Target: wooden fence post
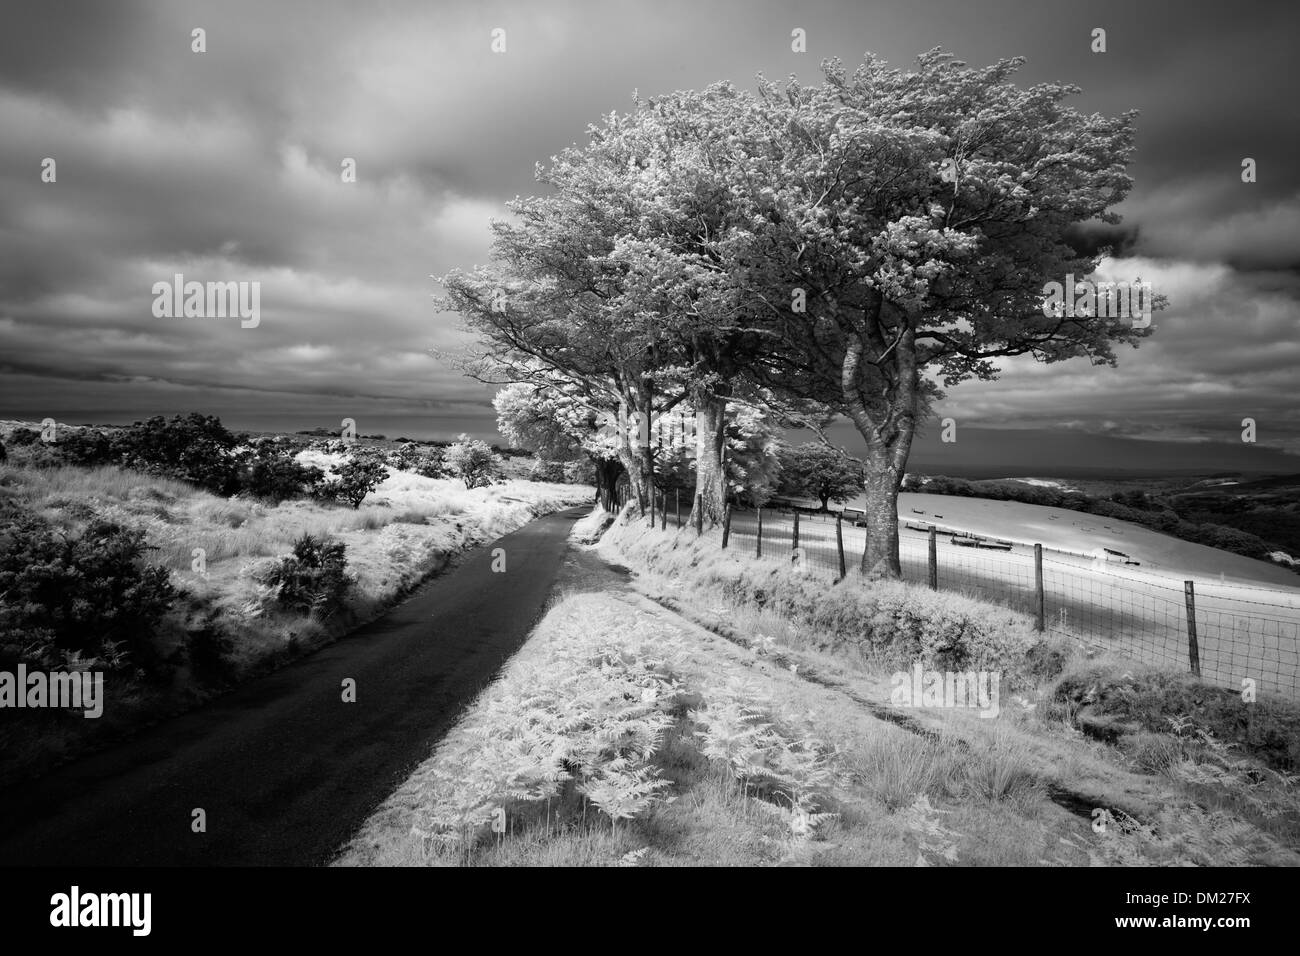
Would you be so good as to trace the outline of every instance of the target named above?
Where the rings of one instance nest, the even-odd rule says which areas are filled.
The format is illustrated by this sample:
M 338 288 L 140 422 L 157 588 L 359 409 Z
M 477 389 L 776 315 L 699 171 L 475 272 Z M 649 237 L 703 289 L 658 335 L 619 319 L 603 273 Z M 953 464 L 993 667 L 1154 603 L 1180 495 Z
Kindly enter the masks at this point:
M 1042 544 L 1037 542 L 1034 546 L 1035 580 L 1035 600 L 1036 630 L 1042 633 L 1045 629 L 1045 602 L 1042 557 Z
M 1196 619 L 1194 583 L 1188 579 L 1185 583 L 1185 598 L 1187 618 L 1188 646 L 1191 671 L 1198 679 L 1201 675 Z
M 660 511 L 661 517 L 661 530 L 666 530 L 667 524 L 667 508 L 666 491 L 664 491 L 661 500 L 661 507 Z
M 928 562 L 928 581 L 930 589 L 937 590 L 937 530 L 932 526 L 929 531 Z
M 838 555 L 839 578 L 842 580 L 846 577 L 846 565 L 844 548 L 842 530 L 842 514 L 837 514 L 836 519 L 836 539 Z
M 797 550 L 799 546 L 799 528 L 800 518 L 798 510 L 795 510 L 794 517 L 792 543 L 792 550 Z
M 703 530 L 702 499 L 702 493 L 695 496 L 694 506 L 695 528 L 696 526 L 697 535 L 701 535 Z
M 731 507 L 729 503 L 725 505 L 724 512 L 723 530 L 722 539 L 722 548 L 725 550 L 728 544 L 731 519 Z
M 757 517 L 756 557 L 762 558 L 762 532 L 763 528 L 762 519 L 762 507 L 756 509 Z
M 655 508 L 656 502 L 655 488 L 652 483 L 649 489 L 650 506 L 649 513 L 649 526 L 652 530 L 655 526 L 656 512 Z
M 682 521 L 680 505 L 680 488 L 675 488 L 675 495 L 676 527 L 680 529 L 682 526 Z

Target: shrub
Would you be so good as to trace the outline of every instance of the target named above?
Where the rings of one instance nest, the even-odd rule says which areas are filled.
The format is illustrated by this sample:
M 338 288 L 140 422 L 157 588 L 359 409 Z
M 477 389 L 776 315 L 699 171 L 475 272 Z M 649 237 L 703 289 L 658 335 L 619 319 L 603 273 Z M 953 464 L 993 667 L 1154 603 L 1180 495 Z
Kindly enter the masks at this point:
M 84 466 L 93 466 L 110 463 L 116 460 L 117 454 L 108 436 L 94 429 L 62 430 L 53 447 L 62 461 L 69 464 Z
M 1120 738 L 1120 745 L 1130 756 L 1136 766 L 1144 772 L 1157 775 L 1166 774 L 1190 756 L 1186 742 L 1172 735 L 1141 732 L 1133 735 L 1126 735 Z
M 561 482 L 565 480 L 566 474 L 565 463 L 543 459 L 534 459 L 527 472 L 529 480 L 541 482 Z
M 918 661 L 941 671 L 985 670 L 1002 672 L 1002 686 L 1006 691 L 1034 683 L 1026 674 L 1025 655 L 1038 640 L 1031 618 L 1013 610 L 952 593 L 935 592 L 903 582 L 852 578 L 831 587 L 826 581 L 785 568 L 747 560 L 732 552 L 718 552 L 716 541 L 703 541 L 665 550 L 640 527 L 616 527 L 613 542 L 629 560 L 657 573 L 689 579 L 707 597 L 721 597 L 738 606 L 770 610 L 796 623 L 807 645 L 891 668 L 906 669 Z
M 406 442 L 401 444 L 395 449 L 388 452 L 385 459 L 387 466 L 394 469 L 413 472 L 417 471 L 424 461 L 424 455 L 419 447 L 412 443 Z
M 56 532 L 42 517 L 9 504 L 0 511 L 0 633 L 4 634 L 0 655 L 7 663 L 25 661 L 49 668 L 65 666 L 70 660 L 92 655 L 112 666 L 132 664 L 147 672 L 156 669 L 160 662 L 151 641 L 158 623 L 176 596 L 165 568 L 144 564 L 144 532 L 95 519 L 76 537 Z
M 387 468 L 379 461 L 370 456 L 352 458 L 340 466 L 336 466 L 330 471 L 338 477 L 335 482 L 321 486 L 321 492 L 329 495 L 358 509 L 363 499 L 389 476 Z
M 324 481 L 325 474 L 320 468 L 301 464 L 293 458 L 274 449 L 263 446 L 259 448 L 245 468 L 240 482 L 244 491 L 254 496 L 277 502 L 311 493 Z
M 419 462 L 414 470 L 420 476 L 434 479 L 447 477 L 447 473 L 443 459 L 443 451 L 438 448 L 432 448 L 427 450 L 422 454 Z
M 578 484 L 595 485 L 597 481 L 597 472 L 595 463 L 588 458 L 584 458 L 564 463 L 564 473 L 563 482 L 571 484 Z
M 233 450 L 240 440 L 227 430 L 217 417 L 191 413 L 186 416 L 176 416 L 169 420 L 156 416 L 122 431 L 116 437 L 114 452 L 124 465 L 153 474 L 159 474 L 183 479 L 218 494 L 228 495 L 238 490 L 239 464 Z
M 450 473 L 462 480 L 467 489 L 490 485 L 500 473 L 500 461 L 486 443 L 463 434 L 445 451 L 444 462 Z
M 10 444 L 16 447 L 22 447 L 34 444 L 39 438 L 39 433 L 35 430 L 24 427 L 20 427 L 15 429 L 10 433 L 9 438 Z
M 295 542 L 292 554 L 283 557 L 266 572 L 262 583 L 274 588 L 276 601 L 286 607 L 305 613 L 315 613 L 318 618 L 328 618 L 341 607 L 351 584 L 351 580 L 346 573 L 346 546 L 341 542 L 328 538 L 322 539 L 305 533 Z
M 1253 702 L 1244 701 L 1240 692 L 1205 683 L 1187 674 L 1131 667 L 1126 677 L 1110 666 L 1098 666 L 1067 674 L 1057 685 L 1053 695 L 1056 704 L 1087 705 L 1097 714 L 1137 724 L 1141 729 L 1155 734 L 1169 731 L 1171 717 L 1185 717 L 1195 729 L 1206 731 L 1215 738 L 1237 746 L 1276 769 L 1292 773 L 1300 768 L 1300 706 L 1288 701 L 1263 697 Z

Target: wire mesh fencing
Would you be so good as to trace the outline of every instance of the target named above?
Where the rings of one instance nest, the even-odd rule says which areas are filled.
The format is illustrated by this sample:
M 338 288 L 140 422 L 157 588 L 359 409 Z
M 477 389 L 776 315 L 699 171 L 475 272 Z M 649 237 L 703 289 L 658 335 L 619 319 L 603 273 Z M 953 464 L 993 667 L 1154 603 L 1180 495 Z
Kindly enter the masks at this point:
M 1180 580 L 1107 561 L 979 535 L 922 527 L 900 520 L 899 551 L 902 579 L 996 603 L 1031 615 L 1040 631 L 1083 641 L 1147 663 L 1190 670 L 1210 683 L 1240 691 L 1249 679 L 1257 691 L 1300 699 L 1300 589 L 1270 588 L 1210 580 Z M 764 508 L 757 510 L 729 510 L 721 533 L 710 531 L 723 547 L 764 561 L 779 562 L 824 579 L 829 586 L 859 568 L 866 545 L 865 525 L 839 513 Z M 656 528 L 700 534 L 689 522 L 694 502 L 668 494 L 657 501 Z

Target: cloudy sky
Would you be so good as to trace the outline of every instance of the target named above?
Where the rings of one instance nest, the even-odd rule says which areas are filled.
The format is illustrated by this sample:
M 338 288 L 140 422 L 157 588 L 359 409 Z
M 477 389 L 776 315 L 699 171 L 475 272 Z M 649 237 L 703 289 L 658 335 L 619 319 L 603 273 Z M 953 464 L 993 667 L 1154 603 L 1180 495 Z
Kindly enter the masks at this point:
M 582 136 L 588 123 L 643 96 L 728 79 L 748 86 L 757 73 L 815 81 L 822 57 L 856 61 L 869 50 L 901 67 L 936 45 L 975 65 L 1024 54 L 1021 82 L 1068 81 L 1085 89 L 1075 104 L 1085 111 L 1141 110 L 1135 180 L 1106 270 L 1118 278 L 1143 277 L 1172 301 L 1140 350 L 1123 350 L 1118 368 L 1008 361 L 998 382 L 962 384 L 938 411 L 960 422 L 956 446 L 923 439 L 918 457 L 1013 465 L 1300 469 L 1300 126 L 1290 51 L 1300 20 L 1294 3 L 925 0 L 566 2 L 167 2 L 7 2 L 0 62 L 0 417 L 112 422 L 200 409 L 241 428 L 308 428 L 356 418 L 360 432 L 445 437 L 464 430 L 496 438 L 489 391 L 442 365 L 429 353 L 462 343 L 456 317 L 433 310 L 434 276 L 487 261 L 488 223 L 512 197 L 534 191 L 533 166 Z M 231 319 L 154 317 L 152 285 L 178 273 L 190 279 L 261 282 L 261 323 L 253 329 Z M 1242 418 L 1257 420 L 1259 444 L 1241 444 Z M 1257 160 L 1258 183 L 1241 182 L 1242 158 Z M 1107 30 L 1107 52 L 1090 52 L 1093 28 Z M 807 31 L 807 53 L 790 51 L 793 28 Z M 340 163 L 355 158 L 358 182 L 342 183 Z M 192 29 L 205 29 L 207 52 L 192 52 Z M 491 52 L 493 29 L 505 29 L 506 53 Z M 56 160 L 56 182 L 41 181 L 46 157 Z

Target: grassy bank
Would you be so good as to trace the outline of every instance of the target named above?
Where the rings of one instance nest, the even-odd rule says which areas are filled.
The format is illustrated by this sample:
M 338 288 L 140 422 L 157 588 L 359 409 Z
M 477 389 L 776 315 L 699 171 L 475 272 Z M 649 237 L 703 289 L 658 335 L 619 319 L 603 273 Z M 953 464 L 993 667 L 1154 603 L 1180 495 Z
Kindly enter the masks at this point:
M 516 479 L 467 492 L 462 482 L 395 471 L 358 508 L 304 499 L 268 504 L 249 499 L 219 497 L 182 482 L 110 466 L 33 468 L 0 464 L 0 494 L 43 517 L 72 537 L 99 518 L 144 531 L 149 548 L 145 561 L 166 568 L 179 595 L 153 637 L 159 657 L 169 666 L 146 679 L 114 674 L 106 679 L 104 716 L 94 720 L 54 710 L 28 710 L 3 714 L 0 780 L 13 782 L 154 720 L 189 708 L 230 686 L 319 647 L 383 612 L 428 576 L 446 567 L 461 551 L 514 530 L 536 516 L 591 499 L 591 490 L 581 486 L 540 484 Z M 304 533 L 344 544 L 350 583 L 337 608 L 327 614 L 306 614 L 281 606 L 263 577 Z
M 1112 743 L 1085 733 L 1077 716 L 1099 693 L 1080 683 L 1100 672 L 1142 689 L 1156 672 L 1120 672 L 1122 662 L 1037 643 L 1004 610 L 943 601 L 926 614 L 927 593 L 836 595 L 836 633 L 820 635 L 798 611 L 805 581 L 780 579 L 768 566 L 727 570 L 693 544 L 693 531 L 674 539 L 619 520 L 592 553 L 579 548 L 575 562 L 589 570 L 569 573 L 558 601 L 518 655 L 427 759 L 340 852 L 339 865 L 1172 865 L 1297 864 L 1297 804 L 1288 774 L 1184 718 L 1167 732 L 1127 727 Z M 1010 668 L 1019 676 L 995 720 L 964 708 L 900 707 L 891 701 L 894 668 L 920 647 L 960 660 Z M 857 626 L 874 636 L 854 642 L 845 639 L 859 607 L 903 609 L 889 624 L 863 617 Z M 973 636 L 970 648 L 926 643 L 934 620 Z M 1158 760 L 1156 740 L 1185 737 L 1179 760 Z M 575 542 L 600 534 L 595 516 L 574 529 Z M 991 640 L 994 625 L 1010 623 L 1011 636 Z

